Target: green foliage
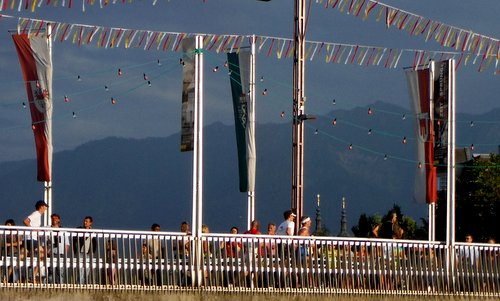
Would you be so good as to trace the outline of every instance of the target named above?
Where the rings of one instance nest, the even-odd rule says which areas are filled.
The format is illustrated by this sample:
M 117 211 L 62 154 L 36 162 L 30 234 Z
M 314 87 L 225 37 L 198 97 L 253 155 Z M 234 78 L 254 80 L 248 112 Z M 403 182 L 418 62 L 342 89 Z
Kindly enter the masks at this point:
M 489 158 L 479 158 L 475 159 L 465 167 L 457 180 L 456 189 L 456 236 L 457 240 L 462 240 L 466 233 L 471 233 L 474 237 L 476 241 L 485 241 L 490 237 L 500 237 L 500 230 L 498 226 L 498 219 L 500 211 L 500 155 L 491 154 Z

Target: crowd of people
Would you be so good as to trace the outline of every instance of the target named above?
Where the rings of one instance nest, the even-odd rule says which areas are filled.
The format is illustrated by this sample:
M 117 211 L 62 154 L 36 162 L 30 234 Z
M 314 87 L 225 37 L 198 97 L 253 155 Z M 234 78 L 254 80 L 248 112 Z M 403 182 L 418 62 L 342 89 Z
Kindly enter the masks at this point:
M 300 237 L 312 237 L 311 218 L 307 216 L 302 216 L 296 228 L 297 214 L 292 210 L 288 210 L 283 213 L 283 221 L 279 224 L 267 223 L 267 231 L 261 233 L 259 220 L 253 220 L 247 230 L 241 234 L 260 236 L 254 240 L 240 235 L 240 230 L 234 225 L 228 232 L 234 236 L 202 240 L 201 249 L 207 262 L 215 257 L 219 260 L 232 260 L 225 263 L 246 262 L 251 258 L 258 258 L 272 262 L 280 262 L 283 266 L 294 265 L 301 267 L 310 267 L 312 261 L 324 260 L 323 264 L 332 269 L 341 268 L 349 269 L 351 267 L 342 265 L 348 262 L 347 258 L 357 264 L 368 260 L 371 254 L 384 260 L 398 257 L 413 256 L 435 256 L 433 252 L 417 255 L 421 251 L 411 247 L 401 250 L 391 247 L 370 249 L 364 245 L 340 244 L 340 242 L 320 244 L 311 240 L 296 240 Z M 3 282 L 8 283 L 24 282 L 41 283 L 67 283 L 70 276 L 72 283 L 89 284 L 96 282 L 90 268 L 75 268 L 69 277 L 68 268 L 55 264 L 47 268 L 43 265 L 49 260 L 61 258 L 76 258 L 81 265 L 97 257 L 104 257 L 106 267 L 102 272 L 106 283 L 112 285 L 118 282 L 117 262 L 123 249 L 119 252 L 116 239 L 105 238 L 98 241 L 96 236 L 79 233 L 70 233 L 61 228 L 61 216 L 55 213 L 50 216 L 50 231 L 34 230 L 25 235 L 15 234 L 3 235 L 1 245 L 3 258 L 16 257 L 18 261 L 27 258 L 37 258 L 38 262 L 29 269 L 14 268 L 8 264 L 2 274 Z M 154 235 L 153 233 L 162 231 L 159 223 L 153 223 L 150 228 L 151 234 L 140 242 L 140 262 L 154 265 L 169 258 L 185 264 L 190 260 L 193 250 L 190 226 L 188 222 L 182 222 L 180 226 L 181 235 L 174 239 L 168 240 L 160 234 Z M 404 231 L 399 224 L 397 214 L 393 213 L 387 220 L 373 229 L 373 236 L 380 238 L 402 239 Z M 468 267 L 474 266 L 478 258 L 486 258 L 485 254 L 479 254 L 476 248 L 462 247 L 457 252 L 457 266 L 463 266 L 467 261 Z M 26 227 L 42 227 L 42 217 L 46 213 L 48 206 L 43 200 L 35 203 L 35 210 L 22 221 Z M 143 268 L 138 272 L 141 276 L 140 282 L 145 285 L 161 285 L 165 281 L 157 275 L 164 275 L 156 268 Z M 93 221 L 92 216 L 85 216 L 80 229 L 92 229 Z M 294 236 L 292 242 L 281 239 L 270 239 L 268 236 Z M 5 222 L 5 226 L 15 226 L 15 221 L 10 219 Z M 203 224 L 202 233 L 210 233 L 209 227 Z M 472 235 L 466 235 L 466 242 L 472 243 Z M 383 276 L 379 275 L 379 283 L 383 282 Z M 230 282 L 226 276 L 226 285 Z M 263 240 L 261 235 L 268 235 Z M 402 252 L 397 257 L 395 252 Z M 493 239 L 488 243 L 496 243 Z M 249 278 L 246 273 L 243 278 Z M 185 272 L 185 279 L 189 278 Z

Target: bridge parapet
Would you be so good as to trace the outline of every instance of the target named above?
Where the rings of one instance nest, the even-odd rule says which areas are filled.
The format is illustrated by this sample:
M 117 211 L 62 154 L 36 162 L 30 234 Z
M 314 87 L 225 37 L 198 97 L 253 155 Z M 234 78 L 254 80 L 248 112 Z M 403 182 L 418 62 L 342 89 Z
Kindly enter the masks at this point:
M 361 239 L 330 237 L 291 237 L 259 235 L 202 234 L 201 238 L 174 232 L 159 232 L 11 227 L 0 227 L 1 248 L 0 267 L 0 286 L 11 288 L 60 288 L 64 289 L 153 291 L 200 290 L 238 292 L 279 292 L 397 294 L 418 295 L 422 294 L 451 295 L 500 296 L 500 245 L 458 243 L 450 250 L 444 243 L 422 241 Z M 194 254 L 198 248 L 201 254 Z

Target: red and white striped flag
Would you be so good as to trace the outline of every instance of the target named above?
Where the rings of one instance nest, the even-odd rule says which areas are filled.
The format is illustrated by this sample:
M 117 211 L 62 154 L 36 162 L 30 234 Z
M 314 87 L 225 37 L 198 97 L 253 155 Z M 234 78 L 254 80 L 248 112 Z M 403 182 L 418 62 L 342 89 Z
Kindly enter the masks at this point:
M 422 167 L 417 169 L 415 177 L 415 186 L 414 197 L 418 203 L 437 203 L 437 179 L 436 168 L 434 165 L 434 141 L 433 110 L 431 100 L 430 73 L 430 69 L 418 70 L 417 71 L 408 69 L 406 73 L 410 97 L 410 105 L 416 117 L 417 124 L 416 128 L 417 144 L 417 154 L 419 163 Z
M 49 44 L 49 40 L 44 32 L 36 35 L 32 34 L 15 34 L 12 36 L 17 52 L 24 78 L 28 98 L 32 121 L 32 125 L 35 141 L 37 161 L 37 181 L 51 181 L 52 157 L 52 84 L 52 59 Z

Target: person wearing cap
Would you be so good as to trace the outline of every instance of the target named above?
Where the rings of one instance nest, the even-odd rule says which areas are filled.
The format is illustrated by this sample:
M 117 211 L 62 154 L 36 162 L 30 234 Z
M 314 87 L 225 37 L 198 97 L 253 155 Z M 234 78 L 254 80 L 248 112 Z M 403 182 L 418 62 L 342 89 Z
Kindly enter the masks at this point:
M 277 231 L 277 235 L 287 235 L 292 236 L 294 233 L 295 224 L 294 220 L 296 216 L 296 215 L 292 210 L 288 210 L 283 213 L 283 215 L 285 220 L 279 225 Z
M 25 218 L 23 222 L 25 226 L 32 227 L 41 227 L 42 223 L 42 216 L 45 212 L 48 207 L 48 206 L 44 201 L 40 200 L 36 202 L 35 207 L 36 210 L 29 215 L 29 216 Z
M 279 225 L 276 234 L 284 236 L 290 236 L 294 235 L 295 224 L 294 220 L 297 215 L 291 210 L 286 210 L 283 214 L 285 220 Z M 285 242 L 281 242 L 277 244 L 277 251 L 279 256 L 284 260 L 288 260 L 293 255 L 293 251 L 294 247 L 293 244 L 288 244 Z
M 23 221 L 24 225 L 30 227 L 42 227 L 42 215 L 47 211 L 48 205 L 42 200 L 38 200 L 35 205 L 35 211 L 33 212 L 27 217 Z M 38 239 L 36 231 L 31 232 L 31 239 L 26 241 L 26 249 L 29 254 L 34 254 L 31 252 L 38 248 Z

